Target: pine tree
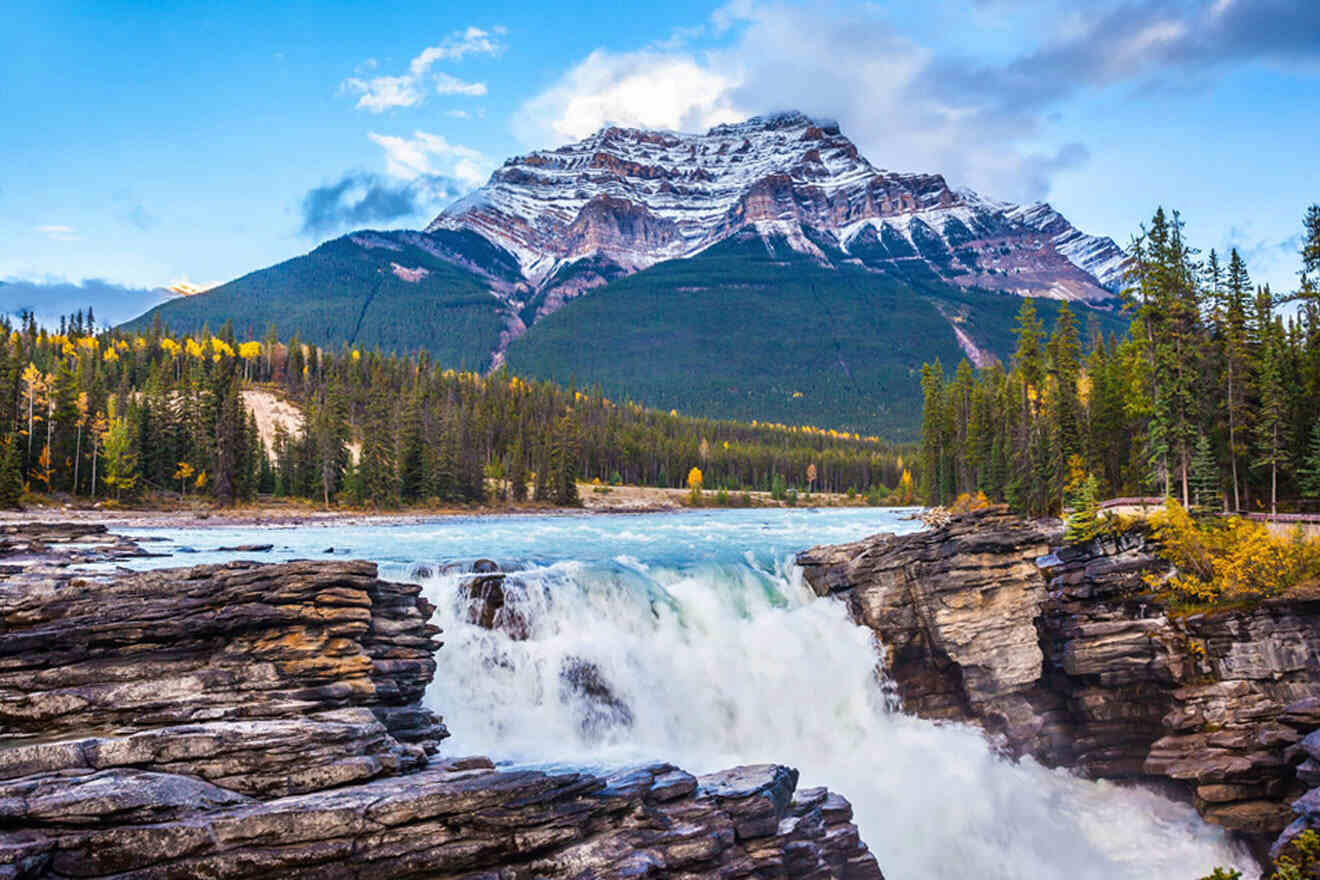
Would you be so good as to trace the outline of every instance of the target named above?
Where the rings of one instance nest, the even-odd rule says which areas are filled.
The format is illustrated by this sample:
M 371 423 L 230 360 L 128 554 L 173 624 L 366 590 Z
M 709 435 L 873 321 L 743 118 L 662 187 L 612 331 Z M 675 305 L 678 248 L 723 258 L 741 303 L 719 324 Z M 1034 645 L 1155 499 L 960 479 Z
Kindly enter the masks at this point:
M 0 452 L 0 508 L 9 509 L 19 509 L 23 490 L 20 468 L 20 453 L 19 444 L 15 435 L 11 434 L 3 439 L 3 448 Z
M 921 387 L 923 395 L 921 470 L 922 483 L 921 492 L 926 504 L 939 505 L 953 499 L 945 497 L 945 486 L 941 476 L 944 461 L 948 453 L 949 440 L 945 415 L 946 410 L 943 369 L 938 359 L 933 363 L 923 364 L 921 374 Z
M 520 435 L 509 454 L 510 462 L 508 472 L 511 488 L 512 497 L 515 502 L 524 502 L 527 497 L 527 488 L 528 472 L 526 458 Z
M 1311 499 L 1320 499 L 1320 419 L 1317 419 L 1311 433 L 1309 442 L 1302 466 L 1298 471 L 1299 487 L 1304 497 Z
M 1262 339 L 1258 374 L 1259 404 L 1256 415 L 1255 434 L 1257 453 L 1254 463 L 1257 468 L 1268 471 L 1270 476 L 1271 515 L 1277 514 L 1279 474 L 1288 468 L 1290 461 L 1290 428 L 1287 411 L 1288 401 L 1283 375 L 1282 329 L 1275 324 L 1268 324 Z
M 1208 433 L 1203 433 L 1198 437 L 1191 464 L 1190 473 L 1192 502 L 1195 507 L 1208 510 L 1222 507 L 1222 499 L 1220 491 L 1219 470 Z
M 1075 489 L 1070 499 L 1070 511 L 1067 518 L 1064 540 L 1068 544 L 1084 543 L 1093 539 L 1100 533 L 1101 525 L 1099 517 L 1098 494 L 1098 482 L 1094 474 L 1088 474 Z
M 570 507 L 581 506 L 577 488 L 577 480 L 580 458 L 579 431 L 575 414 L 571 411 L 560 418 L 554 437 L 554 442 L 551 452 L 550 470 L 552 475 L 552 500 L 556 505 Z
M 1238 466 L 1239 460 L 1247 452 L 1244 429 L 1248 419 L 1248 344 L 1247 321 L 1251 284 L 1245 263 L 1235 247 L 1231 252 L 1225 292 L 1223 340 L 1225 373 L 1224 411 L 1228 422 L 1228 451 L 1231 467 L 1234 511 L 1240 510 L 1243 502 Z
M 102 480 L 108 487 L 115 490 L 116 500 L 120 499 L 124 490 L 132 491 L 138 479 L 136 456 L 132 448 L 132 439 L 128 424 L 125 420 L 112 415 L 102 439 L 105 464 Z
M 364 500 L 378 507 L 391 507 L 397 504 L 398 496 L 397 471 L 392 438 L 389 399 L 383 395 L 374 395 L 368 405 L 367 417 L 363 426 L 361 454 L 359 469 Z

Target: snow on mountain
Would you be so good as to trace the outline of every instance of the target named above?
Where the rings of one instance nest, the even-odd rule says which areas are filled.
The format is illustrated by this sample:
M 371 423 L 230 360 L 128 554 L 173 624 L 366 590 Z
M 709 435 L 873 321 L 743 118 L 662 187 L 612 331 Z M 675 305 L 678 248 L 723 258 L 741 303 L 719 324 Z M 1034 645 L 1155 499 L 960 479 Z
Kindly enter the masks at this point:
M 1031 295 L 1090 301 L 1110 299 L 1127 259 L 1110 239 L 1082 234 L 1047 204 L 1020 206 L 950 189 L 941 175 L 892 172 L 875 168 L 833 122 L 790 112 L 717 126 L 703 135 L 609 127 L 580 142 L 511 159 L 482 188 L 446 209 L 426 230 L 472 230 L 514 255 L 528 283 L 551 287 L 560 268 L 586 257 L 608 261 L 626 274 L 664 260 L 692 256 L 748 227 L 828 263 L 823 243 L 838 257 L 875 270 Z M 557 305 L 571 291 L 547 299 Z

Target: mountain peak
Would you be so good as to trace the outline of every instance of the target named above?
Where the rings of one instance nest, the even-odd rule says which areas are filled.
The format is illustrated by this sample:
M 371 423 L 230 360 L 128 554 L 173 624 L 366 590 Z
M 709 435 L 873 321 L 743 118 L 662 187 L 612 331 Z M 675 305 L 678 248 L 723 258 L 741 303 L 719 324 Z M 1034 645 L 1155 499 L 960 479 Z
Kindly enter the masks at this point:
M 427 230 L 472 230 L 514 254 L 533 287 L 551 283 L 561 267 L 590 256 L 628 273 L 664 260 L 690 257 L 746 228 L 770 230 L 814 257 L 825 258 L 813 239 L 824 238 L 847 259 L 872 270 L 933 276 L 956 284 L 1068 299 L 1107 300 L 1126 259 L 1111 240 L 1082 234 L 1047 204 L 1021 206 L 989 199 L 969 190 L 953 191 L 940 174 L 891 172 L 875 168 L 833 121 L 790 110 L 714 126 L 704 134 L 609 126 L 578 142 L 509 159 L 476 193 L 446 208 Z
M 839 135 L 839 125 L 835 120 L 823 118 L 815 118 L 797 110 L 786 110 L 770 114 L 754 116 L 740 123 L 725 123 L 712 127 L 707 133 L 708 137 L 726 136 L 753 131 L 770 131 L 814 127 L 826 130 L 826 134 Z

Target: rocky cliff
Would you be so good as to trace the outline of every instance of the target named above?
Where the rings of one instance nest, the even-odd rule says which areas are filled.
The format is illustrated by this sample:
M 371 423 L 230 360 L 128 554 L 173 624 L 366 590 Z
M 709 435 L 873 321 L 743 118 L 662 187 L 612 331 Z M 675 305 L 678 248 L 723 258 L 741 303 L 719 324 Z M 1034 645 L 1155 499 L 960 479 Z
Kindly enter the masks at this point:
M 447 732 L 441 719 L 421 705 L 440 644 L 419 586 L 379 581 L 373 564 L 354 562 L 235 563 L 134 574 L 89 574 L 48 559 L 37 566 L 12 565 L 0 585 L 0 878 L 125 877 L 480 877 L 484 878 L 668 876 L 882 878 L 875 860 L 859 840 L 847 801 L 822 789 L 797 789 L 797 771 L 769 764 L 698 777 L 663 763 L 602 774 L 557 769 L 497 768 L 487 759 L 437 756 Z M 56 529 L 7 536 L 6 549 L 22 554 L 71 537 Z M 103 537 L 109 549 L 133 550 Z
M 847 601 L 855 619 L 874 630 L 885 647 L 884 663 L 907 710 L 926 718 L 968 721 L 982 726 L 1009 754 L 1033 756 L 1046 764 L 1076 768 L 1090 777 L 1167 783 L 1186 793 L 1206 819 L 1262 842 L 1275 838 L 1298 815 L 1290 835 L 1320 818 L 1320 792 L 1291 805 L 1320 779 L 1320 736 L 1308 736 L 1320 723 L 1320 596 L 1297 596 L 1209 614 L 1177 615 L 1151 594 L 1141 577 L 1169 569 L 1140 532 L 1052 552 L 1062 535 L 1056 526 L 1020 520 L 997 508 L 961 516 L 929 531 L 897 537 L 884 534 L 848 545 L 813 548 L 797 558 L 815 592 Z

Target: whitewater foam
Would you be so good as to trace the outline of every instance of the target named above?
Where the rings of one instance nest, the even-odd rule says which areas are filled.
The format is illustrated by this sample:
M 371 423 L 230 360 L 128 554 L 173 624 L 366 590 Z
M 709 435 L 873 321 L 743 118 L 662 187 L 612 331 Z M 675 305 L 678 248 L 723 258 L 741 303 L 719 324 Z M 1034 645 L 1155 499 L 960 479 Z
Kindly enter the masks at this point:
M 644 564 L 627 556 L 599 563 L 558 563 L 510 574 L 505 597 L 530 623 L 530 636 L 522 642 L 466 623 L 457 573 L 431 579 L 425 585 L 447 639 L 428 701 L 444 714 L 455 738 L 446 745 L 452 753 L 485 753 L 506 761 L 602 767 L 665 759 L 698 774 L 742 763 L 779 762 L 800 768 L 803 785 L 826 785 L 852 799 L 860 829 L 890 878 L 1160 878 L 1192 880 L 1220 864 L 1246 865 L 1249 859 L 1189 807 L 1141 790 L 1085 780 L 1026 761 L 1014 765 L 996 756 L 978 731 L 959 725 L 937 725 L 897 713 L 877 667 L 878 651 L 871 632 L 850 622 L 843 602 L 816 599 L 787 562 L 703 561 L 677 565 Z

